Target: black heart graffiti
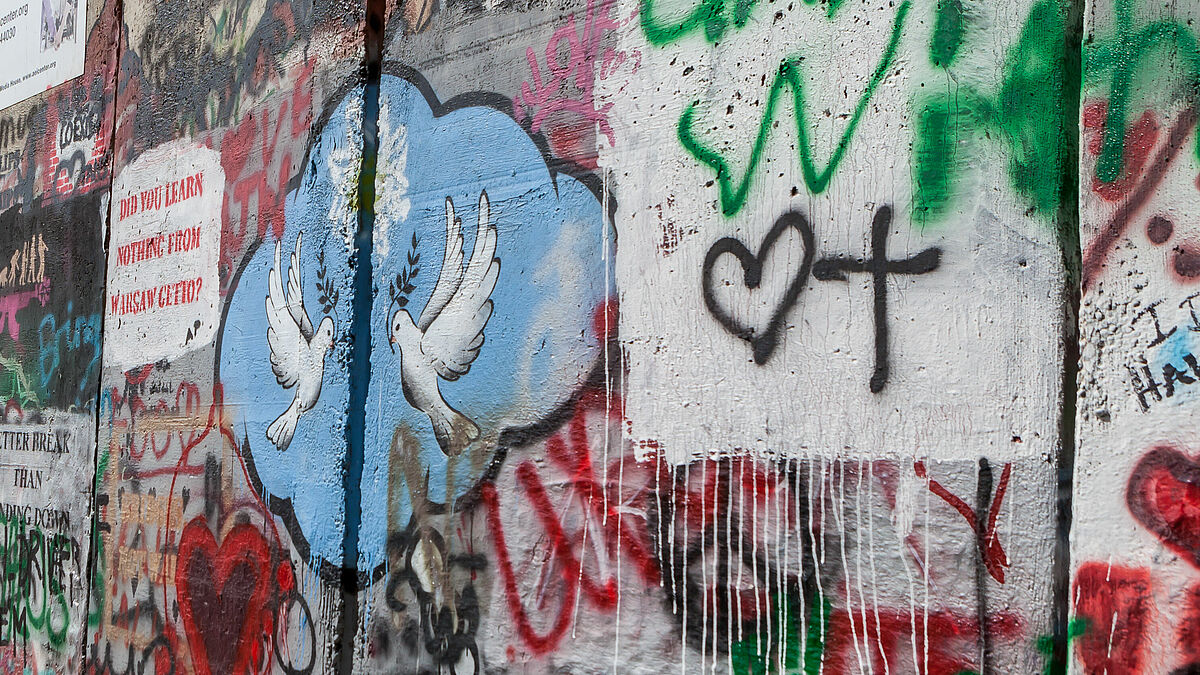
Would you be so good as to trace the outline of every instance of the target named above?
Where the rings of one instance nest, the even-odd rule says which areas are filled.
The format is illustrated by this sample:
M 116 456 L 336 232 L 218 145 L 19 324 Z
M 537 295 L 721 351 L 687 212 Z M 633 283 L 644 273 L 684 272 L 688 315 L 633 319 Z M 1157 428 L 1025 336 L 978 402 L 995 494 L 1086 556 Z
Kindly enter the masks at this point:
M 814 257 L 814 234 L 811 226 L 803 214 L 792 210 L 779 216 L 759 247 L 757 254 L 753 253 L 738 239 L 726 236 L 714 243 L 707 253 L 702 270 L 703 297 L 707 309 L 727 331 L 751 344 L 754 363 L 761 365 L 767 363 L 778 346 L 780 333 L 785 317 L 796 303 L 808 280 Z M 738 321 L 718 302 L 714 292 L 713 270 L 720 257 L 729 253 L 737 258 L 743 270 L 743 282 L 748 289 L 755 290 L 761 286 L 764 261 L 780 238 L 790 227 L 800 234 L 804 248 L 803 262 L 795 272 L 784 293 L 773 310 L 766 327 L 748 326 Z

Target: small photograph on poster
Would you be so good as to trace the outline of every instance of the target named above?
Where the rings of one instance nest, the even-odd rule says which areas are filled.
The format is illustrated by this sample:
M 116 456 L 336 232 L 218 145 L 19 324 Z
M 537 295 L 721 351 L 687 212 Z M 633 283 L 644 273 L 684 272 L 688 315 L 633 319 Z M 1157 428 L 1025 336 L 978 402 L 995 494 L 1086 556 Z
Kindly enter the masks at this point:
M 76 15 L 78 0 L 41 0 L 42 9 L 41 28 L 41 52 L 57 51 L 65 42 L 75 42 L 75 33 Z
M 78 77 L 83 71 L 86 42 L 87 0 L 0 0 L 0 110 Z

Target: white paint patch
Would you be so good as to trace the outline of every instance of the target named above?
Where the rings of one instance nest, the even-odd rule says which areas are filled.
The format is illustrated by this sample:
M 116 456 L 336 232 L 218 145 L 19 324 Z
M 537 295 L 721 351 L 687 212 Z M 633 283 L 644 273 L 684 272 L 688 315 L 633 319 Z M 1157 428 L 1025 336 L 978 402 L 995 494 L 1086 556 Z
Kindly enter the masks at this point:
M 353 251 L 353 238 L 357 230 L 358 204 L 358 185 L 362 159 L 362 141 L 360 131 L 362 123 L 363 100 L 361 96 L 353 96 L 347 102 L 345 110 L 345 124 L 346 134 L 343 139 L 339 139 L 327 157 L 327 166 L 334 188 L 334 195 L 330 202 L 328 217 L 331 223 L 341 224 L 347 255 Z
M 701 21 L 652 45 L 640 24 L 622 33 L 619 49 L 643 54 L 640 75 L 610 100 L 617 147 L 601 149 L 600 162 L 618 184 L 616 273 L 622 342 L 628 370 L 626 412 L 634 444 L 662 449 L 673 464 L 718 454 L 799 457 L 989 457 L 992 461 L 1054 452 L 1060 396 L 1061 364 L 1063 270 L 1052 218 L 1027 213 L 1028 204 L 1009 187 L 1007 148 L 996 141 L 971 144 L 973 179 L 990 188 L 965 190 L 938 224 L 924 227 L 911 218 L 914 125 L 922 83 L 945 74 L 926 72 L 932 3 L 918 3 L 846 4 L 829 18 L 825 7 L 796 2 L 785 7 L 756 5 L 744 27 L 730 21 L 719 41 L 708 39 Z M 793 104 L 795 86 L 784 79 L 756 164 L 751 160 L 773 86 L 784 63 L 791 63 L 804 92 L 802 111 Z M 1000 43 L 989 57 L 967 62 L 955 72 L 990 93 L 1004 55 Z M 655 18 L 662 26 L 680 24 L 687 16 L 675 4 L 655 2 Z M 889 260 L 886 278 L 878 284 L 864 260 Z M 995 13 L 1025 16 L 1028 3 L 1009 3 Z M 636 15 L 642 4 L 627 0 L 616 14 Z M 702 150 L 689 150 L 679 138 L 683 126 Z M 859 99 L 868 100 L 856 128 L 850 127 Z M 936 257 L 933 269 L 898 270 Z M 885 57 L 894 38 L 894 59 Z M 719 174 L 714 156 L 727 165 Z
M 377 172 L 377 185 L 375 207 L 374 250 L 380 263 L 386 262 L 389 252 L 389 228 L 393 223 L 407 220 L 412 203 L 408 196 L 409 182 L 407 174 L 408 132 L 406 125 L 401 124 L 395 129 L 391 129 L 390 100 L 384 96 L 380 106 L 378 136 L 379 146 Z
M 211 343 L 219 321 L 219 287 L 220 221 L 225 179 L 218 153 L 208 148 L 182 141 L 169 143 L 143 154 L 119 175 L 114 186 L 107 284 L 105 362 L 123 370 L 164 359 L 172 359 Z

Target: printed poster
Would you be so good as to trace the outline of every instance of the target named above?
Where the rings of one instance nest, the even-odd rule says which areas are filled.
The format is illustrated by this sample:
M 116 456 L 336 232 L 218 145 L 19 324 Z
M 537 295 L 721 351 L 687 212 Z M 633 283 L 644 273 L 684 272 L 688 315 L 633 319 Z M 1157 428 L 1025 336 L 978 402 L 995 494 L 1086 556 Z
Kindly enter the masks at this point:
M 38 93 L 79 76 L 83 73 L 86 34 L 86 0 L 3 0 L 0 4 L 0 65 L 0 104 L 1 110 Z

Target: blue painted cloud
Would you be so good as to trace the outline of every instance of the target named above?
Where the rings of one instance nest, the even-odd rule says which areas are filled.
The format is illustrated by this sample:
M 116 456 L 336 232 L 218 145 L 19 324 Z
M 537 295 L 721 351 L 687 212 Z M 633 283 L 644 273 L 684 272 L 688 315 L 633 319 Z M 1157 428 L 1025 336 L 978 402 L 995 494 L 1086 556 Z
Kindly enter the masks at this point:
M 249 457 L 268 497 L 290 500 L 291 514 L 285 514 L 288 526 L 298 526 L 313 558 L 341 564 L 344 515 L 343 480 L 346 410 L 349 392 L 347 368 L 351 303 L 349 258 L 357 220 L 353 196 L 360 164 L 362 88 L 351 91 L 336 108 L 311 151 L 300 188 L 289 194 L 285 207 L 286 225 L 282 239 L 281 272 L 284 283 L 298 233 L 304 232 L 300 262 L 304 305 L 314 326 L 319 324 L 332 300 L 325 291 L 332 290 L 338 298 L 329 315 L 335 319 L 334 347 L 326 358 L 322 389 L 315 407 L 300 417 L 293 440 L 283 452 L 266 439 L 266 428 L 290 405 L 295 390 L 279 387 L 271 368 L 265 304 L 268 291 L 268 273 L 274 262 L 275 239 L 271 235 L 260 245 L 239 277 L 223 327 L 219 366 L 226 402 L 241 426 L 235 432 L 249 440 Z
M 387 531 L 404 528 L 413 510 L 413 494 L 436 505 L 452 502 L 475 486 L 492 461 L 500 432 L 541 421 L 581 386 L 601 355 L 600 340 L 593 328 L 593 318 L 610 292 L 613 242 L 596 196 L 575 178 L 550 171 L 539 148 L 507 114 L 479 104 L 444 109 L 406 78 L 384 75 L 380 92 L 379 153 L 374 248 L 375 296 L 371 319 L 373 341 L 362 486 L 363 517 L 360 533 L 360 569 L 371 569 L 384 560 Z M 456 381 L 438 380 L 445 401 L 480 426 L 481 439 L 457 457 L 447 458 L 436 440 L 429 417 L 409 404 L 401 390 L 400 359 L 388 343 L 389 320 L 397 309 L 388 287 L 408 279 L 412 287 L 405 309 L 416 319 L 430 298 L 441 269 L 446 244 L 445 207 L 449 196 L 462 223 L 464 264 L 469 261 L 475 242 L 480 192 L 487 191 L 497 232 L 496 256 L 502 261 L 492 298 L 495 310 L 484 330 L 484 342 L 468 373 Z

